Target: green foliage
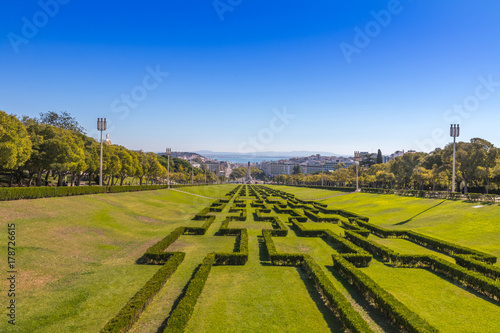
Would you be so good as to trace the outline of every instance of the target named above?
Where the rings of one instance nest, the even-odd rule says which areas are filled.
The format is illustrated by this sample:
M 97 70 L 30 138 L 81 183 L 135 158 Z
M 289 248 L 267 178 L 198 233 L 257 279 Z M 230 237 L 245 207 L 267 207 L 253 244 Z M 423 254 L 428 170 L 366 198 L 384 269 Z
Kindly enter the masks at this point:
M 333 311 L 337 313 L 344 326 L 351 332 L 373 332 L 366 322 L 354 308 L 351 304 L 334 286 L 317 263 L 309 256 L 305 256 L 302 265 L 302 267 L 312 280 L 313 280 L 321 294 L 325 297 Z
M 373 304 L 392 322 L 398 326 L 402 330 L 406 332 L 438 332 L 435 328 L 430 325 L 423 319 L 409 309 L 392 295 L 382 288 L 369 277 L 339 255 L 332 255 L 334 268 L 352 284 L 356 287 L 359 291 L 369 302 Z
M 111 319 L 101 331 L 101 333 L 116 333 L 128 331 L 137 320 L 147 305 L 163 286 L 165 283 L 172 275 L 184 259 L 185 254 L 180 252 L 170 254 L 168 259 L 160 269 L 126 304 L 113 319 Z
M 215 262 L 215 254 L 211 253 L 206 256 L 192 279 L 187 286 L 187 290 L 177 306 L 172 312 L 170 317 L 167 322 L 167 325 L 164 332 L 171 333 L 183 332 L 194 310 L 197 301 L 202 292 L 212 267 Z
M 14 115 L 8 115 L 4 112 L 0 110 L 0 169 L 12 169 L 20 167 L 27 161 L 31 154 L 32 150 L 32 143 L 24 126 Z

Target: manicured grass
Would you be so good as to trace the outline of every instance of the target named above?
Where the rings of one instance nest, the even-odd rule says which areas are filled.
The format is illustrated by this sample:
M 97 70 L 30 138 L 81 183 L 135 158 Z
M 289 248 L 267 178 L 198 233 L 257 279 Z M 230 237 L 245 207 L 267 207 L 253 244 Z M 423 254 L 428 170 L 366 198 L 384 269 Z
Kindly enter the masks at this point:
M 220 185 L 195 186 L 188 186 L 179 188 L 180 191 L 183 191 L 204 196 L 216 198 L 226 198 L 224 195 L 236 187 L 238 185 L 232 184 L 222 184 Z
M 266 185 L 275 190 L 279 190 L 287 192 L 296 195 L 297 198 L 304 200 L 311 200 L 329 197 L 343 194 L 348 192 L 337 191 L 333 190 L 317 189 L 302 187 L 289 186 L 277 185 Z
M 262 266 L 257 269 L 252 267 L 219 266 L 213 268 L 202 295 L 198 301 L 193 316 L 185 332 L 332 332 L 342 332 L 341 325 L 330 315 L 325 319 L 315 302 L 319 297 L 311 297 L 308 290 L 316 295 L 316 290 L 306 275 L 296 268 L 288 267 Z
M 7 326 L 6 320 L 0 321 L 0 332 L 95 332 L 104 326 L 160 267 L 136 265 L 135 261 L 152 245 L 180 225 L 185 225 L 196 212 L 213 201 L 167 190 L 154 191 L 12 201 L 0 203 L 1 229 L 6 230 L 6 223 L 15 223 L 17 234 L 17 258 L 18 282 L 17 286 L 18 322 L 16 326 Z M 2 242 L 0 249 L 5 253 L 7 243 Z M 2 292 L 1 300 L 5 303 L 6 295 Z
M 160 267 L 153 265 L 138 265 L 134 262 L 152 245 L 180 226 L 201 226 L 204 222 L 190 219 L 214 201 L 171 190 L 153 191 L 0 202 L 1 228 L 6 231 L 6 223 L 15 223 L 17 232 L 18 306 L 18 326 L 7 326 L 6 320 L 0 321 L 0 332 L 98 332 Z M 247 204 L 247 222 L 231 221 L 228 227 L 247 228 L 249 240 L 249 259 L 245 266 L 214 266 L 187 328 L 186 332 L 228 332 L 283 331 L 318 332 L 339 331 L 340 324 L 322 302 L 309 278 L 298 268 L 271 266 L 260 242 L 261 228 L 272 228 L 271 222 L 254 222 L 253 217 L 254 208 Z M 495 204 L 473 209 L 478 203 L 356 193 L 337 196 L 321 201 L 331 208 L 339 208 L 368 216 L 371 222 L 388 228 L 409 229 L 495 255 L 500 257 L 500 226 L 498 222 L 500 208 Z M 362 270 L 412 310 L 443 332 L 500 331 L 500 304 L 482 297 L 435 274 L 423 269 L 394 268 L 374 260 L 370 266 Z M 217 218 L 204 236 L 183 235 L 166 250 L 187 252 L 185 260 L 149 305 L 131 331 L 135 333 L 156 332 L 165 321 L 195 270 L 207 253 L 217 251 L 232 252 L 236 236 L 215 236 L 222 221 L 229 213 L 230 203 L 222 213 L 213 213 Z M 318 262 L 332 282 L 355 306 L 372 327 L 390 329 L 346 282 L 337 275 L 330 259 L 336 249 L 319 238 L 298 237 L 295 231 L 289 230 L 287 237 L 273 237 L 278 252 L 307 252 Z M 383 239 L 370 234 L 370 238 L 401 253 L 430 254 L 447 257 L 402 239 Z M 222 197 L 236 185 L 219 185 L 187 188 L 190 192 L 210 197 Z M 325 196 L 324 191 L 304 188 L 276 186 L 280 190 L 319 197 Z M 339 224 L 309 222 L 303 224 L 310 229 L 329 229 L 338 234 L 344 234 Z M 0 251 L 7 251 L 5 241 L 0 247 Z M 6 296 L 2 291 L 1 304 L 5 304 Z M 280 216 L 288 229 L 290 224 Z M 273 210 L 270 215 L 279 216 Z
M 473 208 L 481 204 L 462 201 L 417 198 L 392 195 L 384 195 L 356 193 L 327 199 L 321 202 L 334 207 L 349 210 L 370 217 L 370 222 L 387 228 L 408 229 L 485 252 L 500 257 L 500 225 L 499 221 L 500 215 L 500 208 L 497 204 L 485 205 L 480 208 Z
M 396 268 L 388 267 L 382 263 L 373 261 L 368 268 L 361 269 L 371 277 L 382 287 L 391 293 L 400 301 L 413 311 L 417 313 L 440 331 L 447 332 L 500 332 L 500 308 L 498 303 L 477 295 L 436 275 L 428 270 L 415 268 Z

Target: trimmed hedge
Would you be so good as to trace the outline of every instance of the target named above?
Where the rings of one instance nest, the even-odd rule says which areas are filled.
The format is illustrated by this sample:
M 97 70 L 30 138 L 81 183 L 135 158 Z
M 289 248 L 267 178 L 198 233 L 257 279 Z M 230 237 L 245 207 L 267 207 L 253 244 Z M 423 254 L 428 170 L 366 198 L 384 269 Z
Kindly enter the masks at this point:
M 457 264 L 465 268 L 482 274 L 492 279 L 496 280 L 500 280 L 500 268 L 495 266 L 490 265 L 476 259 L 476 257 L 469 255 L 454 255 L 454 258 Z
M 236 251 L 231 253 L 227 253 L 223 252 L 219 253 L 215 253 L 215 265 L 245 265 L 248 260 L 248 236 L 247 229 L 234 229 L 239 231 L 236 238 Z
M 178 227 L 172 232 L 160 241 L 155 244 L 148 249 L 143 256 L 139 261 L 140 262 L 150 264 L 160 264 L 165 263 L 168 258 L 169 258 L 170 254 L 163 251 L 170 245 L 176 241 L 184 232 L 184 227 Z
M 329 306 L 338 316 L 345 327 L 351 332 L 373 332 L 367 323 L 353 307 L 349 301 L 337 290 L 321 268 L 310 256 L 306 255 L 301 267 L 309 276 L 314 282 L 320 294 L 326 298 Z
M 342 276 L 346 278 L 350 284 L 353 284 L 366 299 L 383 313 L 390 321 L 398 326 L 402 331 L 409 332 L 439 332 L 423 319 L 413 312 L 377 284 L 369 277 L 339 255 L 332 255 L 334 268 L 338 270 Z
M 137 320 L 146 307 L 175 271 L 182 262 L 186 253 L 178 252 L 171 255 L 168 260 L 160 269 L 126 304 L 115 317 L 110 320 L 101 331 L 101 333 L 116 333 L 128 331 Z
M 264 238 L 267 250 L 272 264 L 280 266 L 297 266 L 303 263 L 304 258 L 304 254 L 294 253 L 278 253 L 275 246 L 269 229 L 263 229 L 262 234 Z
M 172 312 L 170 317 L 167 322 L 167 325 L 164 332 L 170 332 L 174 333 L 183 332 L 193 312 L 199 296 L 201 294 L 212 267 L 215 262 L 215 254 L 210 252 L 204 259 L 198 270 L 187 286 L 187 290 L 175 309 Z
M 143 185 L 139 186 L 83 186 L 61 187 L 10 187 L 0 188 L 0 201 L 27 199 L 32 199 L 52 197 L 60 197 L 78 195 L 83 195 L 105 193 L 115 193 L 139 191 L 164 189 L 168 188 L 168 185 Z M 173 187 L 182 187 L 180 186 L 170 186 Z
M 483 252 L 479 251 L 455 244 L 438 239 L 411 231 L 405 231 L 406 236 L 413 242 L 436 250 L 442 252 L 452 255 L 458 254 L 473 255 L 478 260 L 486 262 L 492 264 L 496 263 L 497 259 L 496 257 Z
M 215 216 L 208 216 L 208 218 L 206 222 L 200 227 L 184 227 L 184 234 L 189 235 L 204 235 L 208 229 L 213 223 L 215 220 Z

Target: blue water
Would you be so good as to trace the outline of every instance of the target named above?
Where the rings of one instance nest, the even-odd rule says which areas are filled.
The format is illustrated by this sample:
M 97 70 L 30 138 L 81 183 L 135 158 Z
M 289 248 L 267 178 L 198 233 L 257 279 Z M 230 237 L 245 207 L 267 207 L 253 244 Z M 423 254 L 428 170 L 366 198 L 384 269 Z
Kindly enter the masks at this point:
M 286 157 L 253 157 L 243 158 L 239 157 L 223 156 L 225 157 L 210 156 L 211 159 L 217 159 L 220 161 L 227 161 L 233 163 L 247 164 L 248 162 L 253 163 L 260 163 L 263 161 L 276 161 L 282 159 L 286 159 Z

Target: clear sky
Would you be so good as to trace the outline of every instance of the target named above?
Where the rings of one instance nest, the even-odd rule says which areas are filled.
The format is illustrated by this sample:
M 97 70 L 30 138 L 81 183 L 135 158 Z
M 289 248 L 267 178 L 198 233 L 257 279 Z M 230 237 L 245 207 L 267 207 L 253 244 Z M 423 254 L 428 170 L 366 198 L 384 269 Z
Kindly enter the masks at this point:
M 19 115 L 35 116 L 46 111 L 68 111 L 97 139 L 96 117 L 107 117 L 111 141 L 135 150 L 162 151 L 169 146 L 175 151 L 211 150 L 248 152 L 253 150 L 272 151 L 308 150 L 350 154 L 355 150 L 391 153 L 398 149 L 428 151 L 449 143 L 449 123 L 461 124 L 460 141 L 480 136 L 500 147 L 500 2 L 496 0 L 473 1 L 449 0 L 354 1 L 350 0 L 284 1 L 239 0 L 100 1 L 43 0 L 3 2 L 0 14 L 0 110 Z

